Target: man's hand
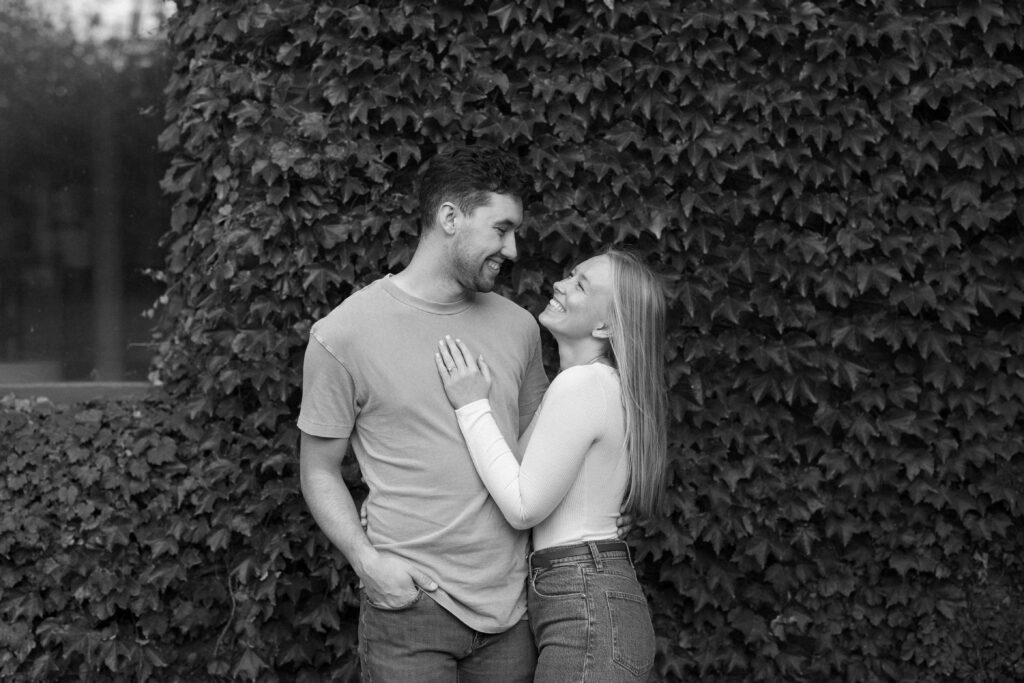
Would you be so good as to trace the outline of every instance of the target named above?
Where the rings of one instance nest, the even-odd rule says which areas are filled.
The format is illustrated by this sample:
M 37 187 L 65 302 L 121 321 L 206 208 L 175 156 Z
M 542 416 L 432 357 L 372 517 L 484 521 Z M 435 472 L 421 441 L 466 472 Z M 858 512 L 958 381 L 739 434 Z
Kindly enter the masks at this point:
M 416 569 L 404 560 L 386 553 L 376 552 L 375 557 L 365 562 L 360 576 L 368 598 L 374 605 L 387 609 L 401 609 L 415 600 L 418 588 L 429 592 L 437 589 L 437 583 L 424 573 Z
M 635 518 L 625 510 L 625 504 L 620 506 L 620 515 L 616 518 L 617 534 L 617 538 L 620 540 L 625 540 L 628 535 L 633 529 L 635 525 Z
M 472 402 L 488 397 L 491 384 L 491 374 L 481 355 L 475 362 L 467 346 L 460 339 L 453 340 L 447 336 L 439 342 L 439 350 L 435 355 L 435 362 L 450 404 L 457 409 Z

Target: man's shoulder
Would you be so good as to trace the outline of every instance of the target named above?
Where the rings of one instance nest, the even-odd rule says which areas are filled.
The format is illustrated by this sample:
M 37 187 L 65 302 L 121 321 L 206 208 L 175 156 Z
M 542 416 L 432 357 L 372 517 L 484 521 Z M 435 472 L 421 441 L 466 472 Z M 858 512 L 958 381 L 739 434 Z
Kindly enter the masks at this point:
M 532 329 L 537 326 L 536 320 L 532 314 L 524 308 L 510 299 L 494 292 L 476 293 L 476 300 L 479 306 L 497 316 L 503 316 L 514 322 L 526 325 Z
M 314 330 L 322 333 L 329 330 L 335 334 L 348 330 L 356 329 L 367 322 L 367 313 L 379 310 L 381 299 L 385 295 L 380 280 L 376 280 L 353 292 L 327 314 L 315 322 L 313 326 Z

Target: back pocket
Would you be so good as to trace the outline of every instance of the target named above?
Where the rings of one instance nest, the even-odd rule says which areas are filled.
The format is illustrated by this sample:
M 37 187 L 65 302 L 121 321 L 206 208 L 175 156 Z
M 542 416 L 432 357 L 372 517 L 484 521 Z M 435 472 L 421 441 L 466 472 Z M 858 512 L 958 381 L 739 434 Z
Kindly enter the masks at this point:
M 613 661 L 619 666 L 638 677 L 646 675 L 653 666 L 655 646 L 655 636 L 647 603 L 644 597 L 632 593 L 605 591 L 611 623 L 612 653 Z

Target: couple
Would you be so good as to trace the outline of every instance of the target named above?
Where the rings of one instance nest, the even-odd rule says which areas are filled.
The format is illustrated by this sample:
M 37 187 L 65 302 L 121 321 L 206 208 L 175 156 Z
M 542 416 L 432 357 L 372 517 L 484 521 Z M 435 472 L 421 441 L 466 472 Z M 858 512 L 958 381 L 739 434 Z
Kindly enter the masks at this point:
M 552 300 L 538 318 L 558 342 L 560 372 L 548 387 L 537 324 L 525 310 L 491 291 L 504 261 L 516 259 L 515 230 L 522 224 L 527 182 L 513 157 L 488 147 L 468 147 L 435 157 L 420 177 L 421 240 L 407 269 L 366 286 L 313 326 L 304 361 L 300 458 L 301 489 L 319 527 L 350 563 L 363 584 L 359 622 L 359 649 L 364 681 L 645 681 L 655 657 L 651 618 L 625 543 L 616 539 L 619 506 L 625 500 L 627 512 L 649 515 L 658 509 L 665 469 L 664 294 L 650 270 L 629 253 L 612 250 L 584 261 L 553 288 Z M 366 532 L 339 468 L 351 442 L 368 489 Z

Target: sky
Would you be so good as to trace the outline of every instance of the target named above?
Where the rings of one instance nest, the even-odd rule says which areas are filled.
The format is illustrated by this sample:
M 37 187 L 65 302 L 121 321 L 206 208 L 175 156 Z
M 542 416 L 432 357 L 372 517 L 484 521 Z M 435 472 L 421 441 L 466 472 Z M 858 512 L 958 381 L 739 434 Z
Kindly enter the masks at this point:
M 169 0 L 29 0 L 30 4 L 35 4 L 59 19 L 67 18 L 78 33 L 83 36 L 90 35 L 94 38 L 102 40 L 108 38 L 125 38 L 129 36 L 134 12 L 139 12 L 139 32 L 141 36 L 151 35 L 158 29 L 161 13 L 167 17 L 173 12 L 174 3 Z

